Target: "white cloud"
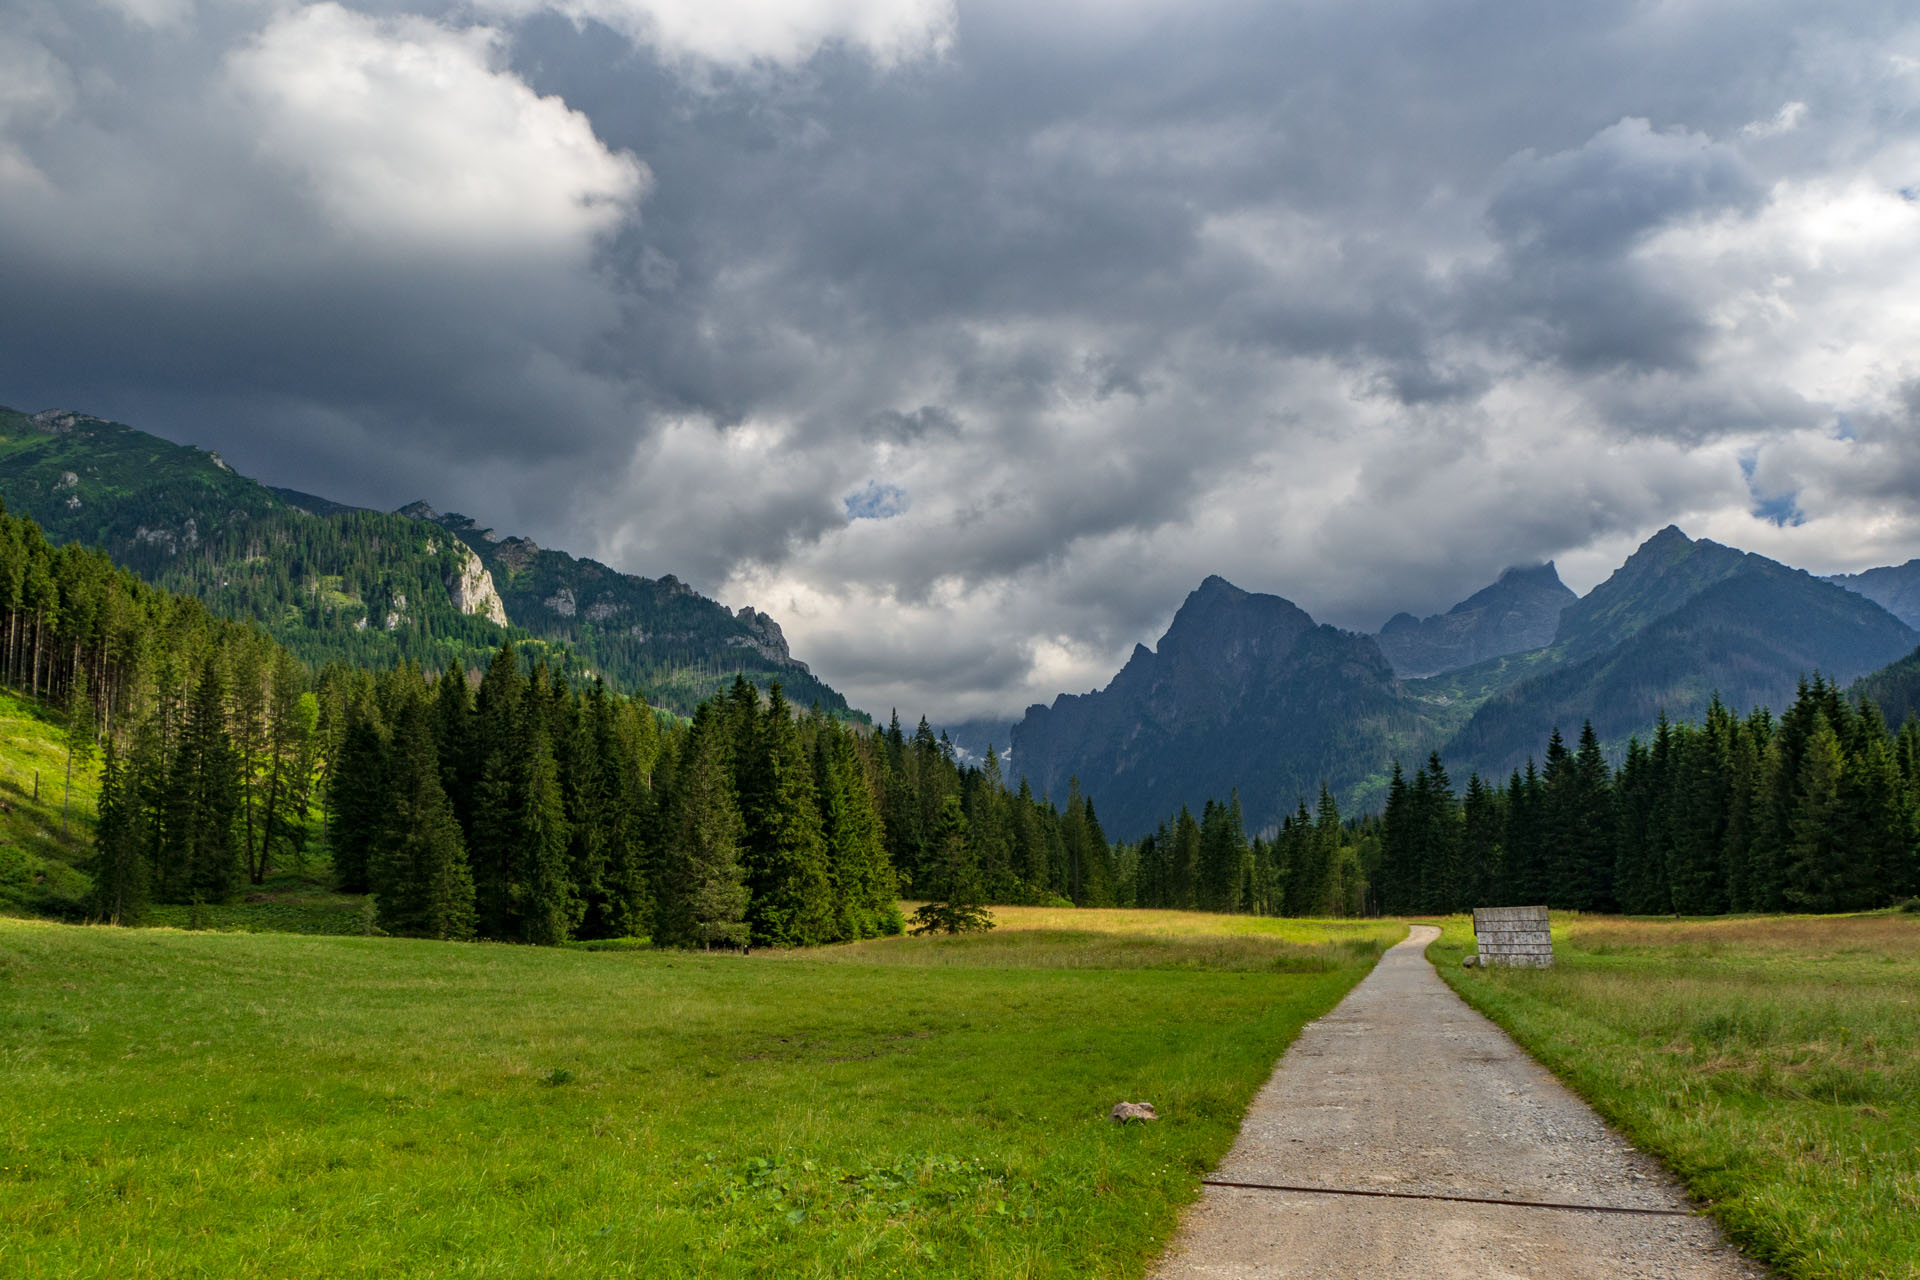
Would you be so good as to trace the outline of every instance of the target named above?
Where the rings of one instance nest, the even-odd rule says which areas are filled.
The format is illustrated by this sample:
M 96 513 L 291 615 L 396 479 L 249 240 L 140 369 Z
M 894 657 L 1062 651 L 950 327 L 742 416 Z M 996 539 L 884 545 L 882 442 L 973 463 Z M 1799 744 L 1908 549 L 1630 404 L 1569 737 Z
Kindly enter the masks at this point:
M 579 255 L 630 214 L 650 180 L 646 167 L 630 155 L 613 153 L 599 141 L 588 118 L 555 97 L 542 97 L 501 65 L 501 34 L 488 27 L 451 29 L 417 16 L 378 20 L 326 2 L 284 13 L 227 59 L 228 84 L 252 123 L 261 157 L 301 175 L 338 231 L 442 254 L 475 254 L 506 249 Z
M 1763 139 L 1797 131 L 1805 121 L 1808 109 L 1806 103 L 1796 100 L 1784 104 L 1772 119 L 1751 121 L 1741 129 L 1742 135 L 1750 138 Z
M 73 103 L 75 92 L 72 74 L 67 66 L 40 43 L 0 33 L 0 191 L 10 187 L 44 188 L 48 180 L 16 140 L 16 133 L 41 127 L 63 116 Z
M 736 67 L 759 63 L 793 64 L 804 61 L 824 46 L 837 43 L 860 49 L 885 66 L 946 50 L 953 36 L 955 21 L 951 0 L 476 0 L 479 11 L 518 19 L 540 11 L 555 11 L 578 22 L 594 20 L 657 50 L 669 60 L 686 59 Z

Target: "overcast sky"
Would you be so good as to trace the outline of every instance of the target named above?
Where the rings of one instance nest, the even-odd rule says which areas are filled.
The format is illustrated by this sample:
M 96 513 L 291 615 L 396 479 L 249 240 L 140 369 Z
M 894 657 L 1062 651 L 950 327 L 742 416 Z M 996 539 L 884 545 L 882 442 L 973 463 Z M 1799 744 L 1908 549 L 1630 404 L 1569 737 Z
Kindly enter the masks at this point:
M 1289 597 L 1322 620 L 1371 631 L 1395 610 L 1439 611 L 1514 563 L 1551 559 L 1583 591 L 1665 523 L 1826 573 L 1920 556 L 1920 20 L 1910 0 L 1511 2 L 1050 0 L 0 0 L 0 403 L 79 408 L 212 449 L 264 480 L 388 509 L 414 499 L 774 614 L 802 657 L 861 706 L 946 717 L 999 714 L 1102 684 L 1208 572 Z

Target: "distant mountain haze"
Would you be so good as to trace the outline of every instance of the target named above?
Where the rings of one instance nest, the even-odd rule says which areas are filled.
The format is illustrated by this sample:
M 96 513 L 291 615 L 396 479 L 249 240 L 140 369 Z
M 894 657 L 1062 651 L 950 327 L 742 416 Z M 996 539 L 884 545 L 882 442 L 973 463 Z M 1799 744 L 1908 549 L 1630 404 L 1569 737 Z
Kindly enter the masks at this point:
M 1552 562 L 1537 566 L 1509 568 L 1497 581 L 1443 613 L 1420 620 L 1403 611 L 1387 621 L 1376 640 L 1401 677 L 1431 676 L 1492 658 L 1542 647 L 1554 639 L 1562 611 L 1579 597 L 1560 580 Z
M 1872 599 L 1911 627 L 1920 628 L 1920 559 L 1914 559 L 1902 565 L 1872 569 L 1858 574 L 1832 576 L 1825 580 Z

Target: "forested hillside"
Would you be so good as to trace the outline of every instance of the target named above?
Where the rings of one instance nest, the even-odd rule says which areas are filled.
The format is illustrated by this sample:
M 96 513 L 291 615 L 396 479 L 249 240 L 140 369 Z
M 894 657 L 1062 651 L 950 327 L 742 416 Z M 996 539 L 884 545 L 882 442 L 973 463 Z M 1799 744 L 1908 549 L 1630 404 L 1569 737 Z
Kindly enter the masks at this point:
M 1894 733 L 1872 702 L 1858 707 L 1823 677 L 1803 682 L 1781 712 L 1734 713 L 1712 697 L 1698 723 L 1663 720 L 1612 769 L 1593 723 L 1571 751 L 1553 734 L 1541 756 L 1496 785 L 1473 772 L 1460 796 L 1436 753 L 1409 778 L 1395 767 L 1382 816 L 1345 821 L 1328 787 L 1310 813 L 1302 786 L 1277 824 L 1250 837 L 1239 795 L 1180 810 L 1139 842 L 1113 846 L 1076 778 L 1051 796 L 1005 785 L 995 754 L 970 767 L 931 728 L 874 730 L 763 695 L 742 677 L 682 721 L 502 644 L 476 679 L 456 660 L 432 675 L 410 662 L 375 672 L 336 662 L 314 671 L 257 627 L 215 617 L 199 601 L 152 588 L 96 551 L 51 544 L 32 521 L 0 514 L 0 679 L 58 727 L 63 744 L 37 750 L 77 769 L 83 796 L 99 757 L 97 843 L 90 856 L 55 841 L 5 876 L 13 909 L 131 923 L 154 905 L 219 906 L 291 869 L 369 898 L 368 926 L 399 934 L 534 941 L 644 937 L 681 945 L 811 945 L 897 929 L 900 893 L 947 903 L 1062 902 L 1321 915 L 1442 911 L 1494 900 L 1650 912 L 1858 910 L 1919 892 L 1920 720 Z M 1289 605 L 1213 583 L 1163 645 L 1144 692 L 1220 715 L 1234 692 L 1192 661 L 1252 621 L 1233 657 L 1247 672 L 1310 670 L 1331 635 Z M 1751 580 L 1752 571 L 1723 580 L 1696 599 L 1736 595 Z M 1292 647 L 1263 649 L 1259 635 L 1291 633 Z M 1781 646 L 1799 636 L 1790 618 L 1776 629 Z
M 132 924 L 157 903 L 215 907 L 291 868 L 373 897 L 373 925 L 392 933 L 553 943 L 573 938 L 649 936 L 676 943 L 809 944 L 897 929 L 900 892 L 966 901 L 1112 903 L 1116 887 L 1109 849 L 1090 805 L 1074 791 L 1064 810 L 1003 785 L 995 758 L 967 769 L 923 721 L 913 737 L 792 710 L 777 688 L 766 698 L 742 676 L 685 722 L 501 645 L 475 682 L 456 659 L 434 677 L 410 661 L 378 672 L 334 662 L 315 672 L 256 626 L 218 618 L 197 600 L 152 587 L 96 550 L 50 543 L 33 521 L 0 512 L 0 682 L 60 718 L 89 796 L 99 768 L 97 845 L 91 852 L 55 850 L 60 867 L 18 867 L 32 893 L 8 894 L 13 908 Z
M 1888 722 L 1893 725 L 1903 725 L 1909 720 L 1920 716 L 1920 648 L 1913 653 L 1855 682 L 1848 692 L 1857 701 L 1871 701 L 1878 705 Z
M 0 407 L 0 500 L 38 521 L 52 541 L 96 546 L 149 582 L 198 599 L 220 616 L 256 621 L 307 663 L 385 667 L 411 660 L 436 671 L 452 659 L 481 664 L 506 637 L 539 651 L 557 671 L 601 675 L 616 687 L 685 714 L 740 673 L 764 688 L 777 679 L 803 704 L 850 715 L 845 699 L 787 654 L 776 623 L 759 613 L 734 613 L 667 576 L 655 581 L 624 574 L 513 538 L 497 539 L 461 517 L 441 517 L 421 505 L 399 513 L 376 513 L 290 490 L 273 490 L 234 472 L 220 457 L 83 414 L 59 411 L 28 415 Z
M 1458 798 L 1438 756 L 1406 780 L 1397 771 L 1381 828 L 1378 904 L 1386 912 L 1448 912 L 1476 906 L 1547 902 L 1557 907 L 1642 914 L 1864 910 L 1920 894 L 1920 720 L 1893 732 L 1875 703 L 1854 704 L 1830 681 L 1806 681 L 1778 717 L 1763 709 L 1740 718 L 1715 701 L 1699 723 L 1661 722 L 1650 741 L 1633 740 L 1619 769 L 1610 768 L 1591 724 L 1570 750 L 1555 731 L 1538 772 L 1531 761 L 1502 787 L 1472 775 Z

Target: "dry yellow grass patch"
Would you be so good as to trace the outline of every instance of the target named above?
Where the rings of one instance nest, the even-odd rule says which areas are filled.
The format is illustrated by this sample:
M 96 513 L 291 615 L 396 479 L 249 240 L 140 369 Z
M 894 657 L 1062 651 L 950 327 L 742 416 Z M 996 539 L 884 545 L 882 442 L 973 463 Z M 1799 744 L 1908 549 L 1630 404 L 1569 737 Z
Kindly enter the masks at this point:
M 1372 957 L 1407 934 L 1403 922 L 1373 920 L 1296 920 L 1182 911 L 1037 907 L 994 907 L 994 930 L 954 937 L 902 937 L 873 940 L 807 954 L 845 962 L 917 966 L 954 965 L 1021 968 L 1128 969 L 1146 968 L 1326 972 Z

